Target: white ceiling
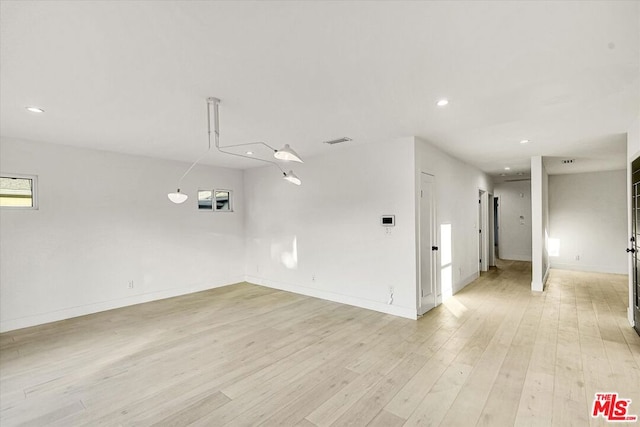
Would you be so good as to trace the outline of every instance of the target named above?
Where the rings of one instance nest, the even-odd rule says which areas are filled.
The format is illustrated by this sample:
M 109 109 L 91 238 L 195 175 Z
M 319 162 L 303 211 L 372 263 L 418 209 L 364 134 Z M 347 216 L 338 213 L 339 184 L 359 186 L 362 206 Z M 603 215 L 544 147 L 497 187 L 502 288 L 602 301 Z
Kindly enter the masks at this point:
M 625 168 L 624 134 L 640 109 L 640 2 L 521 2 L 400 2 L 154 2 L 2 1 L 0 8 L 0 128 L 2 136 L 189 161 L 206 149 L 206 97 L 220 97 L 222 145 L 262 140 L 277 147 L 289 142 L 304 158 L 341 147 L 320 142 L 348 135 L 357 145 L 415 135 L 494 175 L 510 165 L 512 174 L 528 170 L 531 155 L 580 158 L 593 170 Z M 256 166 L 253 162 L 212 153 L 206 163 L 236 167 Z M 46 114 L 37 115 L 24 111 L 29 104 L 43 107 Z M 434 105 L 443 96 L 451 101 L 444 109 Z

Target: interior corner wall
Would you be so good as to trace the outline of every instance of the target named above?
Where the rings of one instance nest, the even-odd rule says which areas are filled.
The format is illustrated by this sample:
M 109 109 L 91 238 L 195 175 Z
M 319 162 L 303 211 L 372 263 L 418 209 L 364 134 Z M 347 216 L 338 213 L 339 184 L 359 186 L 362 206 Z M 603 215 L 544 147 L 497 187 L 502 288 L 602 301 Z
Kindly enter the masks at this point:
M 549 178 L 544 165 L 542 156 L 535 156 L 531 158 L 531 187 L 532 209 L 531 217 L 532 219 L 532 283 L 531 287 L 533 291 L 543 292 L 549 268 L 548 243 L 548 225 L 549 217 L 548 200 Z
M 479 276 L 480 266 L 479 262 L 478 203 L 479 189 L 493 194 L 493 184 L 489 176 L 478 169 L 463 162 L 443 152 L 426 141 L 416 139 L 416 165 L 417 173 L 425 172 L 435 176 L 436 186 L 436 216 L 439 246 L 442 246 L 440 231 L 442 224 L 451 224 L 451 283 L 441 283 L 441 292 L 454 294 Z M 439 261 L 442 254 L 438 253 Z
M 396 141 L 327 147 L 326 153 L 306 159 L 305 164 L 295 164 L 295 170 L 302 180 L 300 187 L 285 182 L 278 171 L 272 167 L 245 170 L 246 211 L 245 216 L 246 250 L 246 277 L 249 282 L 415 319 L 417 315 L 415 261 L 415 158 L 413 137 Z M 385 227 L 381 225 L 381 215 L 395 215 L 395 227 Z
M 495 184 L 494 196 L 499 197 L 498 214 L 498 258 L 506 260 L 532 261 L 532 227 L 531 180 L 503 182 Z
M 0 260 L 0 331 L 6 331 L 230 284 L 244 280 L 243 173 L 238 170 L 198 166 L 186 177 L 181 188 L 191 196 L 183 205 L 176 205 L 167 201 L 167 193 L 175 190 L 176 182 L 189 165 L 185 163 L 3 138 L 0 142 L 0 169 L 5 173 L 38 175 L 39 210 L 1 210 L 0 215 Z M 196 193 L 198 187 L 232 189 L 234 196 L 235 213 L 198 212 Z
M 625 251 L 627 240 L 626 170 L 614 171 L 549 176 L 549 238 L 558 240 L 558 255 L 550 256 L 551 267 L 565 269 L 611 273 L 626 274 L 628 267 L 628 257 Z

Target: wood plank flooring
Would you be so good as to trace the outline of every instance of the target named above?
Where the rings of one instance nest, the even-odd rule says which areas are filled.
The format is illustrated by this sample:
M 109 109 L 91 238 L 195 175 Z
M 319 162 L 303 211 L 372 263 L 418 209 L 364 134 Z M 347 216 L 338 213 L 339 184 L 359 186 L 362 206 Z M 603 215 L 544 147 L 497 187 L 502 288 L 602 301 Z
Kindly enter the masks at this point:
M 412 321 L 344 305 L 247 284 L 236 285 L 6 333 L 0 335 L 0 425 L 65 426 L 161 426 L 404 426 L 427 425 L 466 426 L 536 426 L 605 425 L 604 420 L 589 417 L 595 392 L 616 392 L 632 401 L 630 414 L 640 415 L 640 339 L 626 321 L 627 276 L 552 270 L 545 293 L 530 293 L 530 263 L 505 261 L 419 320 Z

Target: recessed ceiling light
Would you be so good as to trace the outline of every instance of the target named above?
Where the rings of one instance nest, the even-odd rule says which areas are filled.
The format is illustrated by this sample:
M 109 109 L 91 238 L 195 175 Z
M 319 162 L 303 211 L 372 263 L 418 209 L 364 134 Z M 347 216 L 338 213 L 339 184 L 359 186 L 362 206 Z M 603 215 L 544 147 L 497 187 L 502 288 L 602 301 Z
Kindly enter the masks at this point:
M 504 170 L 508 171 L 512 169 L 510 167 L 506 167 L 505 166 Z
M 251 151 L 247 151 L 246 154 L 248 155 L 252 155 L 255 154 Z
M 38 107 L 31 106 L 29 107 L 24 107 L 29 111 L 35 113 L 43 113 L 44 111 L 44 110 Z
M 448 105 L 449 101 L 446 99 L 442 99 L 437 102 L 437 106 L 441 106 L 440 107 Z
M 520 141 L 520 144 L 526 144 L 530 142 L 528 139 L 524 139 Z

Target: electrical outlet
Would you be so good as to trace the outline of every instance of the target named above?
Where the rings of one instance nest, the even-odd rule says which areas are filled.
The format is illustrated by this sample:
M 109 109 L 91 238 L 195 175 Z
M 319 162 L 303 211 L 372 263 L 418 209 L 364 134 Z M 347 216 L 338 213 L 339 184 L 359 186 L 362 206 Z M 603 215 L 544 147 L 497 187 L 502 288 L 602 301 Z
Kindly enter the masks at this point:
M 576 255 L 575 258 L 576 261 L 579 261 L 580 259 L 580 255 Z
M 134 287 L 134 281 L 132 280 L 131 279 L 128 283 L 128 287 L 129 289 L 133 289 Z

